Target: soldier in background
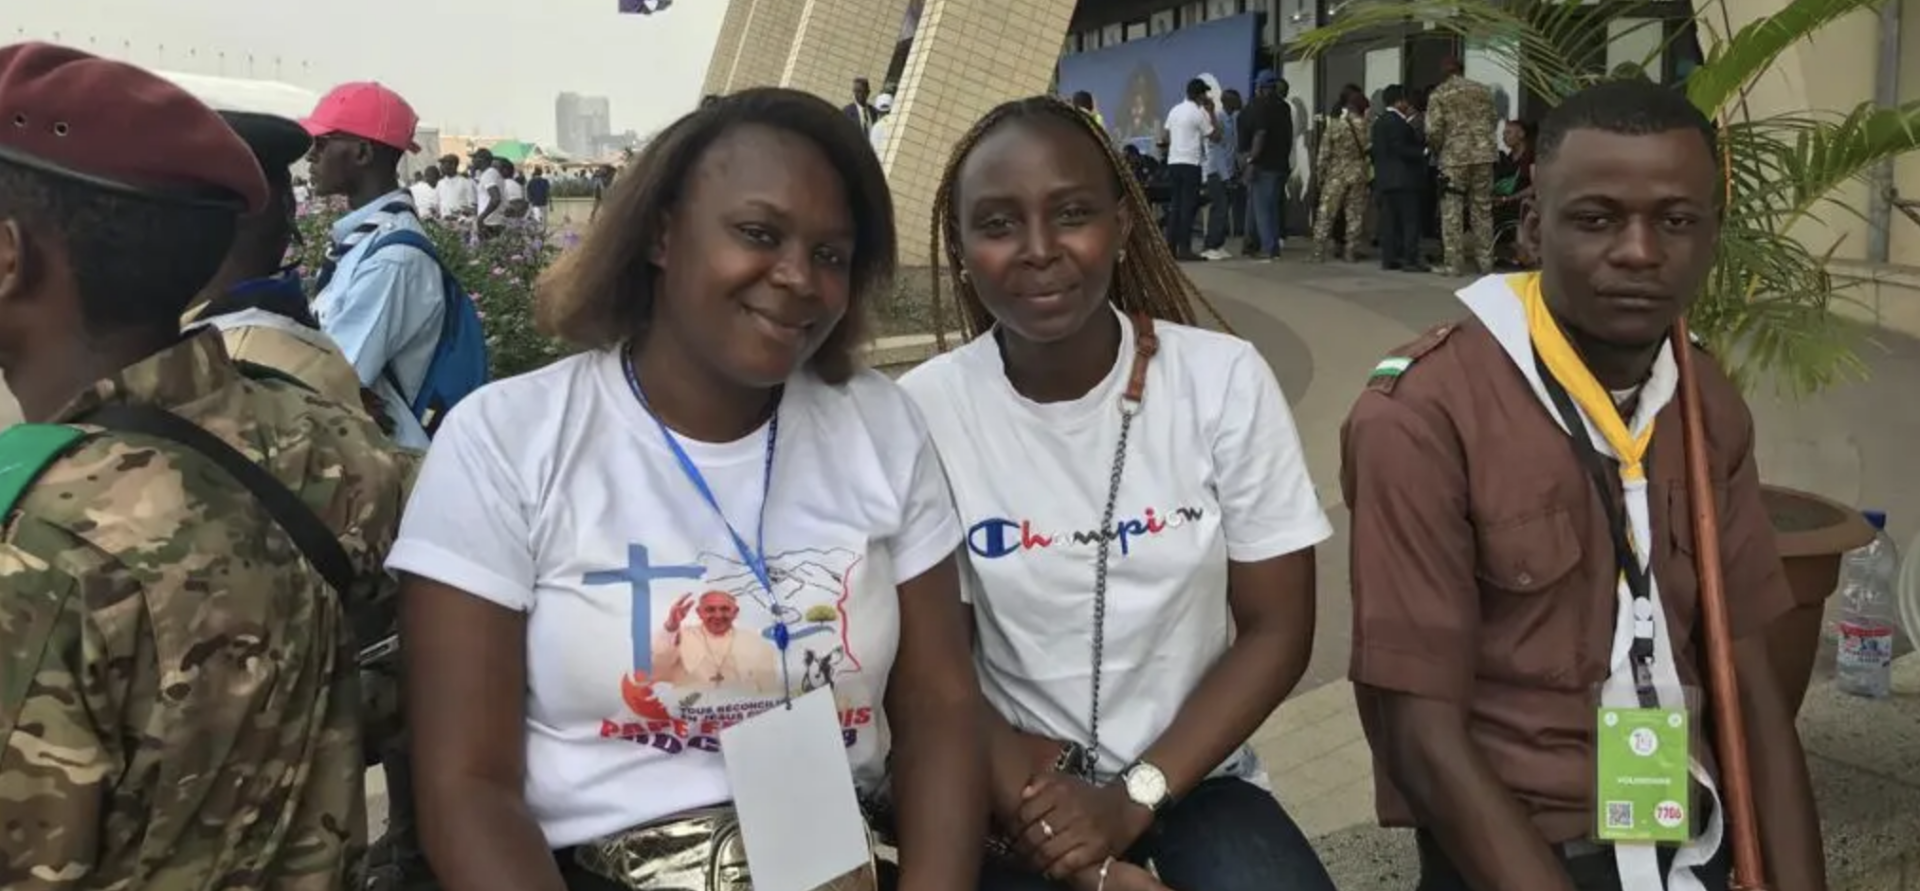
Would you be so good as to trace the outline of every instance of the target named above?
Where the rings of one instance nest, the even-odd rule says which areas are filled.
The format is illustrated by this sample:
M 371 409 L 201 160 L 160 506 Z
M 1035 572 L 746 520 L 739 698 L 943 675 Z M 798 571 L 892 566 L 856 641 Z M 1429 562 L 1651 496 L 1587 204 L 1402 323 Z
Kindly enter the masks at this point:
M 1367 201 L 1371 191 L 1372 171 L 1367 149 L 1366 100 L 1363 94 L 1355 91 L 1345 94 L 1346 103 L 1337 116 L 1326 119 L 1322 125 L 1315 158 L 1320 184 L 1320 194 L 1313 225 L 1314 251 L 1311 260 L 1323 263 L 1331 250 L 1336 218 L 1345 217 L 1342 257 L 1347 262 L 1357 262 Z
M 391 589 L 381 565 L 396 530 L 403 494 L 401 473 L 372 420 L 280 379 L 250 381 L 230 359 L 216 330 L 182 333 L 178 321 L 227 256 L 240 216 L 265 209 L 268 189 L 253 154 L 218 115 L 174 85 L 138 68 L 45 43 L 0 47 L 0 104 L 12 126 L 0 127 L 0 365 L 30 422 L 0 436 L 0 491 L 18 492 L 0 527 L 0 800 L 8 830 L 0 834 L 0 886 L 13 891 L 79 887 L 182 891 L 215 888 L 334 891 L 354 882 L 366 830 L 355 644 L 342 608 Z
M 1477 271 L 1483 274 L 1493 271 L 1494 231 L 1492 215 L 1492 170 L 1496 158 L 1495 133 L 1500 123 L 1490 87 L 1465 77 L 1461 61 L 1450 57 L 1442 62 L 1444 81 L 1429 94 L 1424 117 L 1428 143 L 1437 160 L 1440 177 L 1440 226 L 1445 258 L 1441 274 L 1452 276 L 1470 274 L 1465 264 L 1463 238 L 1468 218 L 1471 222 Z

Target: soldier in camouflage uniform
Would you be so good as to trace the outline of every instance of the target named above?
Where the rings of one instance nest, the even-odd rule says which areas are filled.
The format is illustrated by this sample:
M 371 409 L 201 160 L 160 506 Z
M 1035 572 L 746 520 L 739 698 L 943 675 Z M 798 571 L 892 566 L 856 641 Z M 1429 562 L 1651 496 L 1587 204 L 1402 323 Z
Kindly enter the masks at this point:
M 0 876 L 8 891 L 59 888 L 334 891 L 354 883 L 366 831 L 355 648 L 341 605 L 389 588 L 380 566 L 397 527 L 403 480 L 388 443 L 367 417 L 282 379 L 253 381 L 227 355 L 217 330 L 180 334 L 177 321 L 227 253 L 239 215 L 266 205 L 266 186 L 251 153 L 218 116 L 175 86 L 136 68 L 41 43 L 0 48 L 0 202 L 0 362 L 29 422 L 0 436 L 0 492 L 19 492 L 0 524 Z M 344 546 L 354 584 L 336 592 L 252 492 L 207 448 L 87 424 L 115 412 L 171 415 L 251 461 L 289 490 Z M 34 434 L 87 435 L 24 471 L 6 458 L 27 451 Z
M 1496 157 L 1495 134 L 1500 122 L 1490 87 L 1466 78 L 1460 61 L 1450 58 L 1443 62 L 1444 81 L 1430 93 L 1425 118 L 1427 138 L 1442 174 L 1441 228 L 1445 260 L 1442 275 L 1466 275 L 1464 240 L 1466 222 L 1471 222 L 1476 263 L 1480 273 L 1490 273 L 1493 267 L 1494 229 L 1492 214 L 1492 171 Z
M 1364 96 L 1349 96 L 1339 115 L 1323 119 L 1316 156 L 1316 168 L 1320 183 L 1320 196 L 1313 223 L 1314 249 L 1311 260 L 1323 263 L 1331 248 L 1336 217 L 1345 217 L 1343 257 L 1347 262 L 1356 262 L 1372 179 L 1371 166 L 1367 151 Z

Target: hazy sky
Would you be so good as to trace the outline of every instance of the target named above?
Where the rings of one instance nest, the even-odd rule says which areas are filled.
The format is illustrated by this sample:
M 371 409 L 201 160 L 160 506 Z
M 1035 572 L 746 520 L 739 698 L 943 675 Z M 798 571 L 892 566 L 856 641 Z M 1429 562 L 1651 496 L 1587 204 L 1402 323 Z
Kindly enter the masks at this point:
M 1 0 L 0 43 L 31 39 L 53 40 L 154 68 L 242 78 L 275 79 L 320 92 L 344 81 L 378 79 L 408 98 L 424 121 L 449 134 L 511 136 L 550 143 L 555 133 L 555 96 L 562 91 L 604 95 L 610 98 L 613 129 L 650 133 L 695 106 L 726 0 L 677 0 L 668 11 L 652 16 L 619 15 L 616 0 L 472 0 L 463 4 L 427 0 L 328 0 L 298 4 L 283 0 Z

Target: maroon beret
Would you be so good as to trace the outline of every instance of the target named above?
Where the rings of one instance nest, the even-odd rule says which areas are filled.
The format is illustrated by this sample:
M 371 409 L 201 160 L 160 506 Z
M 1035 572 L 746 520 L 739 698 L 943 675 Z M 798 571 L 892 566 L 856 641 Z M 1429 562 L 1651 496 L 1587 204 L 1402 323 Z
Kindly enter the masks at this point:
M 161 200 L 228 205 L 250 214 L 266 205 L 267 189 L 261 169 L 247 145 L 216 113 L 181 88 L 145 70 L 43 42 L 0 47 L 0 159 L 101 187 Z

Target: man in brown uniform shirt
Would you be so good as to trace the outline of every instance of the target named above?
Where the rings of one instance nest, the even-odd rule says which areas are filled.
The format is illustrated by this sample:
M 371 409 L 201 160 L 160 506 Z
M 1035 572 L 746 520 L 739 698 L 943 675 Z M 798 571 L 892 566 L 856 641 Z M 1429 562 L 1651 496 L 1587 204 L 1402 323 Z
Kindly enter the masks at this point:
M 1717 245 L 1720 184 L 1713 127 L 1678 92 L 1644 83 L 1611 83 L 1572 96 L 1542 124 L 1535 203 L 1525 213 L 1522 234 L 1544 263 L 1539 276 L 1488 277 L 1459 293 L 1475 318 L 1436 329 L 1379 365 L 1343 429 L 1343 490 L 1352 514 L 1354 645 L 1351 672 L 1377 768 L 1380 818 L 1385 825 L 1419 827 L 1423 891 L 1725 888 L 1727 847 L 1714 803 L 1711 746 L 1694 744 L 1694 843 L 1651 853 L 1626 880 L 1631 853 L 1595 843 L 1596 717 L 1604 685 L 1642 676 L 1616 667 L 1642 658 L 1633 621 L 1613 530 L 1626 527 L 1649 561 L 1664 667 L 1674 686 L 1697 693 L 1706 685 L 1677 387 L 1666 335 L 1706 280 Z M 1792 718 L 1775 687 L 1758 631 L 1793 606 L 1759 492 L 1751 417 L 1740 395 L 1708 356 L 1695 360 L 1719 511 L 1723 558 L 1764 848 L 1775 889 L 1824 889 L 1817 819 Z M 1607 500 L 1557 413 L 1577 378 L 1639 436 L 1645 460 L 1615 461 L 1638 450 L 1599 444 Z M 1576 416 L 1606 428 L 1583 400 Z

